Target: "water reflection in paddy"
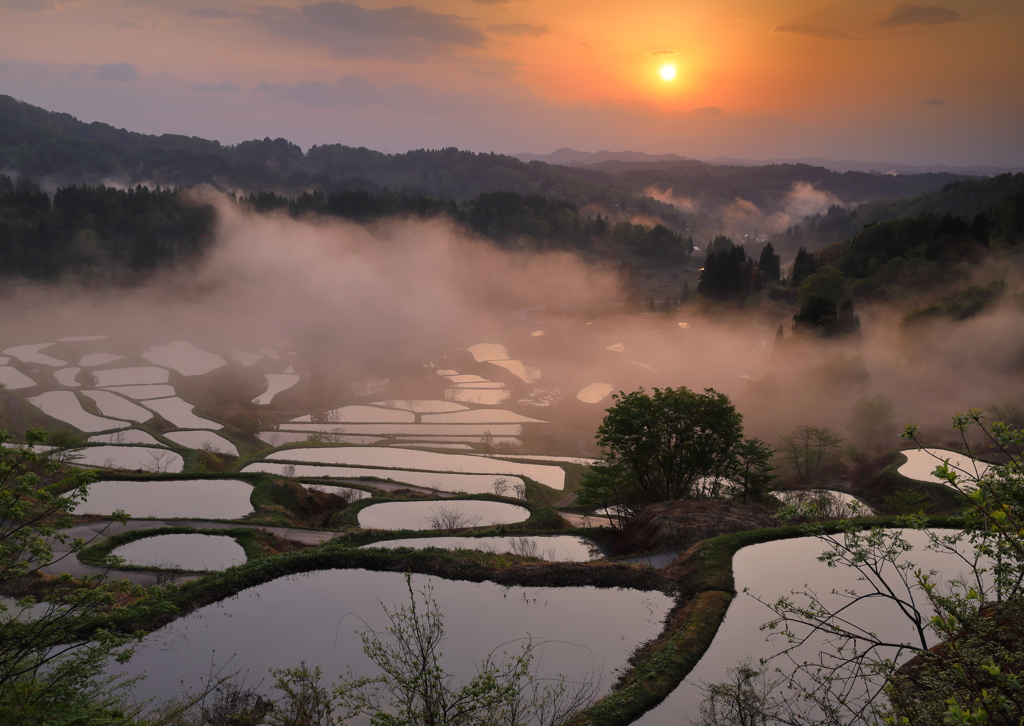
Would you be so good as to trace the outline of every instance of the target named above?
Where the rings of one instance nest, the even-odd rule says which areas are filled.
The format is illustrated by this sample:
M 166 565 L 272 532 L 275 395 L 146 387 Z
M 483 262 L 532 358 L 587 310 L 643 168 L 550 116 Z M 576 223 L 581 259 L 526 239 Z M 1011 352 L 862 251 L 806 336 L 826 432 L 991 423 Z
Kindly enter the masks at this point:
M 289 449 L 272 453 L 267 458 L 271 460 L 281 460 L 354 466 L 383 467 L 443 472 L 502 474 L 527 476 L 554 489 L 563 489 L 565 484 L 564 470 L 557 466 L 530 464 L 459 454 L 447 454 L 376 447 L 318 447 Z
M 235 540 L 228 536 L 196 534 L 168 534 L 144 538 L 112 549 L 111 554 L 125 559 L 127 564 L 148 567 L 173 568 L 191 570 L 221 570 L 236 565 L 245 563 L 247 559 L 244 550 Z
M 827 605 L 834 608 L 845 602 L 842 596 L 828 593 L 852 589 L 861 592 L 869 592 L 867 584 L 858 581 L 856 571 L 843 567 L 831 568 L 816 559 L 827 547 L 817 538 L 803 537 L 759 544 L 742 549 L 732 558 L 737 594 L 711 645 L 692 672 L 664 702 L 634 723 L 644 726 L 677 726 L 688 717 L 695 718 L 699 715 L 700 693 L 698 684 L 719 682 L 726 678 L 726 669 L 735 667 L 738 661 L 748 657 L 755 661 L 772 656 L 786 646 L 784 639 L 766 640 L 768 633 L 760 631 L 760 626 L 771 619 L 772 611 L 744 592 L 747 587 L 752 594 L 770 603 L 810 584 Z M 845 614 L 847 619 L 893 642 L 913 640 L 915 635 L 909 622 L 891 602 L 860 603 Z M 906 539 L 915 547 L 906 559 L 920 566 L 926 571 L 933 569 L 941 573 L 941 579 L 948 580 L 966 572 L 965 564 L 952 556 L 924 550 L 927 540 L 924 532 L 905 531 Z M 823 641 L 812 637 L 808 645 L 795 653 L 795 661 L 816 660 Z M 926 608 L 925 598 L 920 597 L 917 606 Z M 788 661 L 776 664 L 784 668 L 789 665 Z M 895 582 L 895 576 L 890 569 L 891 582 Z
M 250 500 L 252 487 L 243 480 L 222 480 L 123 481 L 101 481 L 89 486 L 88 497 L 74 508 L 76 514 L 98 514 L 107 515 L 118 509 L 125 510 L 131 517 L 146 518 L 184 518 L 233 519 L 241 517 L 252 511 Z
M 388 469 L 299 464 L 293 465 L 267 461 L 262 461 L 247 465 L 242 472 L 264 472 L 283 476 L 316 478 L 321 477 L 348 479 L 366 477 L 385 479 L 428 489 L 476 494 L 483 493 L 493 493 L 495 478 L 504 478 L 510 491 L 515 486 L 522 483 L 521 478 L 510 476 L 498 476 L 486 474 L 472 474 L 425 472 Z
M 361 510 L 358 515 L 359 526 L 367 529 L 424 530 L 433 528 L 432 519 L 449 519 L 445 513 L 457 513 L 452 519 L 458 519 L 460 526 L 489 526 L 493 524 L 506 524 L 522 522 L 529 518 L 530 512 L 526 508 L 501 502 L 466 500 L 454 501 L 429 501 L 387 502 L 369 506 Z
M 176 473 L 182 470 L 185 461 L 180 455 L 163 448 L 156 448 L 141 446 L 108 445 L 87 447 L 76 452 L 74 463 L 86 466 L 140 470 L 155 472 Z
M 950 467 L 957 472 L 958 479 L 975 478 L 984 475 L 988 468 L 988 464 L 956 452 L 940 449 L 920 449 L 901 451 L 909 460 L 898 468 L 899 474 L 912 479 L 949 485 L 946 481 L 934 476 L 933 471 L 947 459 Z
M 508 553 L 536 557 L 555 562 L 582 562 L 601 558 L 602 554 L 596 544 L 582 537 L 568 536 L 528 536 L 524 537 L 451 537 L 409 538 L 385 541 L 364 545 L 363 548 L 383 548 L 392 549 L 402 547 L 420 549 L 435 547 L 449 550 L 468 549 L 497 553 Z
M 293 667 L 304 661 L 311 667 L 321 665 L 328 683 L 350 666 L 355 674 L 371 676 L 377 672 L 365 656 L 357 632 L 372 628 L 381 632 L 388 624 L 380 603 L 393 610 L 409 602 L 403 574 L 352 570 L 330 570 L 276 580 L 244 591 L 235 597 L 203 608 L 147 636 L 137 648 L 135 657 L 119 670 L 152 674 L 137 688 L 139 698 L 179 696 L 183 687 L 198 687 L 213 657 L 219 667 L 235 655 L 230 667 L 261 676 L 271 668 Z M 566 674 L 570 681 L 583 679 L 588 672 L 603 673 L 602 691 L 607 691 L 614 678 L 614 670 L 625 666 L 627 657 L 640 644 L 657 636 L 673 601 L 662 593 L 590 588 L 505 588 L 489 582 L 472 583 L 413 575 L 412 586 L 416 592 L 429 585 L 442 613 L 448 637 L 443 646 L 443 665 L 462 683 L 476 675 L 475 665 L 494 650 L 517 654 L 519 640 L 531 636 L 539 646 L 532 664 L 540 679 Z

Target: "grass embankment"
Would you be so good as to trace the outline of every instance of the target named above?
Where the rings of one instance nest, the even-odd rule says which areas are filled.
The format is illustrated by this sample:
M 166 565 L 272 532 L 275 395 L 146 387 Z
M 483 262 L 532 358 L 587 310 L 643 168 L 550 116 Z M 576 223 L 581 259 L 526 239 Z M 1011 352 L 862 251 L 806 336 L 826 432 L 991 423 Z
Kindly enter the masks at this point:
M 631 668 L 623 673 L 612 692 L 584 711 L 574 722 L 574 726 L 625 726 L 662 702 L 694 668 L 711 644 L 736 592 L 732 563 L 734 553 L 745 547 L 766 542 L 809 535 L 808 529 L 800 525 L 728 534 L 702 541 L 678 558 L 665 573 L 666 579 L 678 588 L 679 598 L 660 637 L 639 649 L 630 660 Z M 901 526 L 901 520 L 894 516 L 853 520 L 860 528 Z M 960 528 L 964 520 L 954 517 L 928 517 L 928 527 Z M 820 524 L 822 533 L 836 534 L 843 528 L 839 523 Z

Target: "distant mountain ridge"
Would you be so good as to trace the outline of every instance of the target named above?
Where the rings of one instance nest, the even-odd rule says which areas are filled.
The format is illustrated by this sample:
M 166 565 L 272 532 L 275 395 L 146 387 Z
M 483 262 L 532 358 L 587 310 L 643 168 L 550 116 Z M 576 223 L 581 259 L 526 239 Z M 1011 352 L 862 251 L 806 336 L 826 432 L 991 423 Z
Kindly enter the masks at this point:
M 691 162 L 716 166 L 736 166 L 755 167 L 773 165 L 805 165 L 823 168 L 840 173 L 851 171 L 884 174 L 948 173 L 975 176 L 994 176 L 1005 173 L 1024 171 L 1024 167 L 1001 167 L 981 165 L 969 166 L 950 166 L 941 164 L 925 165 L 912 165 L 890 162 L 865 162 L 849 159 L 836 161 L 820 157 L 782 158 L 755 160 L 722 156 L 701 160 L 672 153 L 659 154 L 631 151 L 614 152 L 605 150 L 594 152 L 585 152 L 563 147 L 548 154 L 518 153 L 512 156 L 525 162 L 536 161 L 573 167 L 593 167 L 600 164 L 602 170 L 614 173 L 627 170 L 626 164 L 616 168 L 606 162 L 626 162 L 630 170 L 666 162 Z

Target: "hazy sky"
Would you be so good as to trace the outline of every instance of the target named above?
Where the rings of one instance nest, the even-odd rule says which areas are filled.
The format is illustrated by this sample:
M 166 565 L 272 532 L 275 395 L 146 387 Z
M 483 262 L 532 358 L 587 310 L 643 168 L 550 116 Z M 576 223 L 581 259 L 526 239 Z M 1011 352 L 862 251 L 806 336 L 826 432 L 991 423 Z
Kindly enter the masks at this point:
M 428 0 L 414 5 L 392 0 L 257 3 L 227 0 L 0 0 L 0 92 L 40 106 L 144 132 L 198 135 L 231 143 L 250 138 L 283 136 L 303 146 L 335 142 L 390 151 L 451 146 L 480 151 L 545 153 L 561 147 L 679 153 L 699 159 L 722 155 L 753 158 L 818 156 L 913 163 L 1024 165 L 1024 3 L 1019 0 L 934 0 L 942 5 L 866 0 Z M 660 71 L 671 63 L 676 77 L 664 81 Z

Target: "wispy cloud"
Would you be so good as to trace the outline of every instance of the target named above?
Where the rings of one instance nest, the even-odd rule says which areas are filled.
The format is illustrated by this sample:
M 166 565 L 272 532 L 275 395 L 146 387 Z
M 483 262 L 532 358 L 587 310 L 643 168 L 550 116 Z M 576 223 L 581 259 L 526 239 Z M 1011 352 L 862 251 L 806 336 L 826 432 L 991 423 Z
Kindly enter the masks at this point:
M 526 23 L 502 23 L 488 26 L 487 30 L 498 35 L 513 37 L 538 37 L 551 31 L 549 25 L 537 25 Z
M 692 115 L 700 117 L 709 117 L 722 115 L 724 113 L 722 109 L 716 106 L 709 106 L 705 107 L 698 107 L 691 110 Z
M 190 84 L 190 88 L 194 91 L 200 93 L 229 93 L 241 91 L 242 87 L 228 80 L 225 80 L 217 84 L 211 84 L 199 82 Z
M 99 65 L 95 72 L 95 77 L 99 80 L 103 81 L 118 82 L 135 81 L 139 79 L 139 72 L 137 67 L 130 63 L 122 62 Z
M 674 50 L 664 49 L 657 49 L 650 52 L 650 55 L 655 56 L 659 56 L 674 55 L 678 53 L 678 52 Z
M 896 27 L 916 25 L 933 25 L 959 21 L 963 19 L 959 12 L 938 6 L 927 6 L 907 3 L 903 3 L 895 7 L 887 17 L 876 23 L 874 27 Z
M 827 40 L 854 40 L 854 38 L 846 33 L 834 28 L 821 26 L 801 24 L 793 24 L 789 25 L 780 25 L 775 27 L 772 32 L 779 33 L 788 33 L 808 37 Z
M 234 11 L 209 8 L 190 11 L 193 16 L 213 20 L 242 18 L 261 24 L 271 33 L 309 45 L 326 48 L 337 57 L 380 57 L 408 61 L 416 61 L 462 49 L 477 49 L 485 43 L 487 37 L 458 16 L 438 13 L 413 6 L 398 6 L 375 9 L 365 9 L 357 5 L 337 0 L 326 0 L 294 8 L 272 5 L 263 5 L 252 11 Z
M 25 12 L 44 12 L 58 9 L 57 3 L 52 0 L 0 0 L 0 9 L 8 9 L 17 10 Z

